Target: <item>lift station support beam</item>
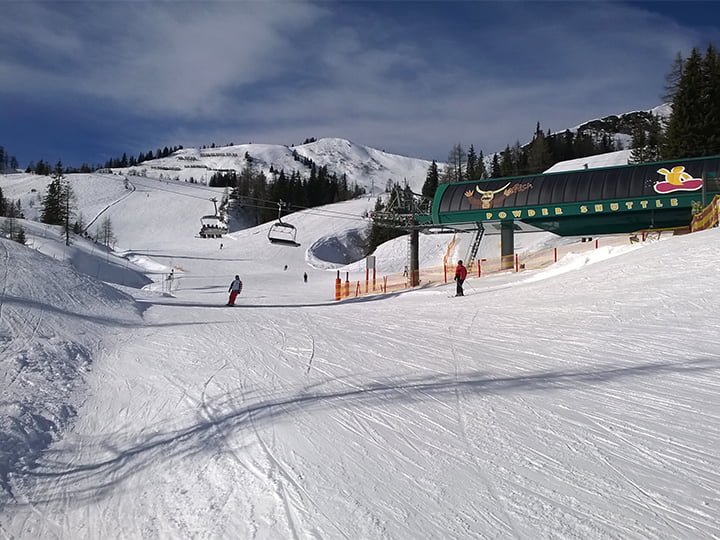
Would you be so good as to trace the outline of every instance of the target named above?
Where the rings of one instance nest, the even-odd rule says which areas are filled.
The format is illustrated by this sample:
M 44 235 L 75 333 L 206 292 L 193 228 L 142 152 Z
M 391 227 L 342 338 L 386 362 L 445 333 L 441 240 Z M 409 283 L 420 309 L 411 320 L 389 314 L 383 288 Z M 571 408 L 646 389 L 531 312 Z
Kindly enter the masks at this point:
M 409 274 L 410 286 L 413 287 L 418 286 L 420 282 L 419 275 L 419 231 L 416 227 L 410 230 L 410 262 Z
M 501 224 L 501 269 L 511 269 L 514 265 L 514 223 L 511 221 L 503 221 Z

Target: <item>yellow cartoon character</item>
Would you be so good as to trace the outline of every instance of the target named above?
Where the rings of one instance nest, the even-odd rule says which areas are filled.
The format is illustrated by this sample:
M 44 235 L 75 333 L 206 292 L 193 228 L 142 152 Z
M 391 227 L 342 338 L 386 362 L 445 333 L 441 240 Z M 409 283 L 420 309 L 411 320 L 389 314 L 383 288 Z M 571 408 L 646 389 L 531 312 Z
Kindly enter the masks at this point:
M 665 168 L 660 168 L 657 172 L 665 177 L 665 181 L 657 182 L 654 186 L 655 191 L 659 193 L 668 193 L 676 191 L 693 191 L 699 189 L 702 185 L 702 179 L 693 178 L 689 173 L 685 172 L 685 166 L 675 166 L 670 171 Z

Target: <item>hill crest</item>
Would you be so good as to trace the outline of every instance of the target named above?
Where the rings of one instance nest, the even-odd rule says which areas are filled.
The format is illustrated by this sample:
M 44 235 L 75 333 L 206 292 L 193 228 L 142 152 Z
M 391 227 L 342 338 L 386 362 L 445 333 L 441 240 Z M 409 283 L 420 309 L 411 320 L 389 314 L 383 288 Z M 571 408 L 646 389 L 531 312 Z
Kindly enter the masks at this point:
M 392 154 L 339 138 L 324 138 L 317 141 L 295 146 L 250 143 L 218 147 L 181 149 L 167 157 L 145 161 L 133 167 L 113 168 L 112 171 L 118 173 L 207 184 L 215 172 L 242 171 L 247 165 L 247 156 L 251 157 L 253 167 L 271 179 L 282 170 L 287 176 L 296 170 L 303 176 L 309 176 L 312 162 L 318 167 L 327 167 L 328 171 L 340 177 L 346 175 L 349 184 L 356 184 L 370 194 L 380 194 L 389 182 L 408 183 L 413 190 L 420 190 L 432 161 Z

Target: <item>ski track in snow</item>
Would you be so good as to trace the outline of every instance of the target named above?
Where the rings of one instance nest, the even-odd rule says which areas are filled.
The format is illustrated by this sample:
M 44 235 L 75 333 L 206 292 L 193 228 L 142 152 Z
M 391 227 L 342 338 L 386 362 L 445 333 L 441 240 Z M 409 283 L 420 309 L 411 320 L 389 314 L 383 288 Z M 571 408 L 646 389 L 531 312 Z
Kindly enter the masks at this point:
M 51 297 L 14 298 L 20 291 L 39 288 L 31 273 L 12 273 L 8 245 L 3 241 L 4 272 L 0 316 L 3 354 L 14 359 L 31 356 L 37 342 L 71 362 L 94 355 L 83 384 L 73 388 L 68 366 L 59 379 L 80 395 L 71 429 L 54 439 L 33 463 L 10 469 L 8 487 L 15 499 L 0 500 L 0 538 L 114 539 L 141 538 L 355 539 L 573 538 L 604 539 L 717 538 L 720 483 L 720 382 L 720 357 L 717 351 L 716 234 L 675 238 L 599 261 L 562 261 L 546 272 L 469 279 L 466 299 L 447 298 L 454 284 L 354 302 L 332 302 L 335 272 L 309 267 L 304 250 L 266 246 L 264 228 L 231 234 L 221 252 L 214 241 L 173 242 L 158 222 L 133 224 L 125 215 L 151 217 L 144 205 L 157 205 L 152 186 L 161 184 L 169 216 L 188 211 L 171 201 L 189 187 L 144 179 L 136 192 L 103 210 L 136 244 L 130 249 L 161 269 L 179 267 L 172 295 L 133 290 L 142 306 L 142 318 L 106 290 L 89 291 L 99 298 L 87 313 L 80 311 L 90 285 L 76 277 Z M 3 387 L 16 394 L 35 381 L 27 371 L 3 366 Z M 227 280 L 238 271 L 246 284 L 236 309 L 223 308 Z M 312 235 L 296 215 L 303 246 L 330 234 L 321 219 Z M 141 231 L 152 226 L 161 232 L 140 247 Z M 68 335 L 82 331 L 82 346 L 64 346 Z M 395 244 L 402 262 L 405 243 Z M 41 274 L 64 271 L 49 265 Z M 307 268 L 311 283 L 300 280 Z M 359 201 L 340 208 L 361 208 Z

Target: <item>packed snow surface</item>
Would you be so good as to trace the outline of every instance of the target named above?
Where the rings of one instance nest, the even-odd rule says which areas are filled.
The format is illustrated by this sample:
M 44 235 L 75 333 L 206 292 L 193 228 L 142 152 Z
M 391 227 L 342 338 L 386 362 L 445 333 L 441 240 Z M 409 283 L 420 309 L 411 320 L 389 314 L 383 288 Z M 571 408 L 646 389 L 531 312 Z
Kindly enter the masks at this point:
M 454 283 L 335 302 L 336 272 L 364 280 L 364 264 L 341 265 L 333 252 L 363 233 L 375 200 L 366 198 L 287 216 L 298 229 L 299 248 L 270 245 L 267 224 L 213 240 L 195 238 L 211 194 L 184 183 L 135 178 L 127 188 L 117 175 L 89 175 L 76 183 L 77 200 L 87 219 L 110 217 L 118 240 L 112 252 L 80 238 L 66 247 L 58 230 L 25 221 L 28 247 L 0 238 L 0 539 L 355 539 L 580 538 L 585 539 L 716 538 L 720 529 L 720 322 L 718 280 L 720 229 L 568 256 L 546 269 L 468 278 L 465 298 L 454 298 Z M 408 240 L 401 238 L 377 250 L 382 272 L 400 272 L 405 263 Z M 0 177 L 6 198 L 29 197 L 32 181 L 41 194 L 48 179 Z M 451 238 L 436 236 L 421 239 L 422 266 L 441 264 Z M 236 273 L 245 283 L 236 308 L 225 307 L 228 285 Z M 520 235 L 517 243 L 547 245 L 552 235 Z M 497 237 L 486 237 L 480 250 L 484 257 L 497 253 Z

